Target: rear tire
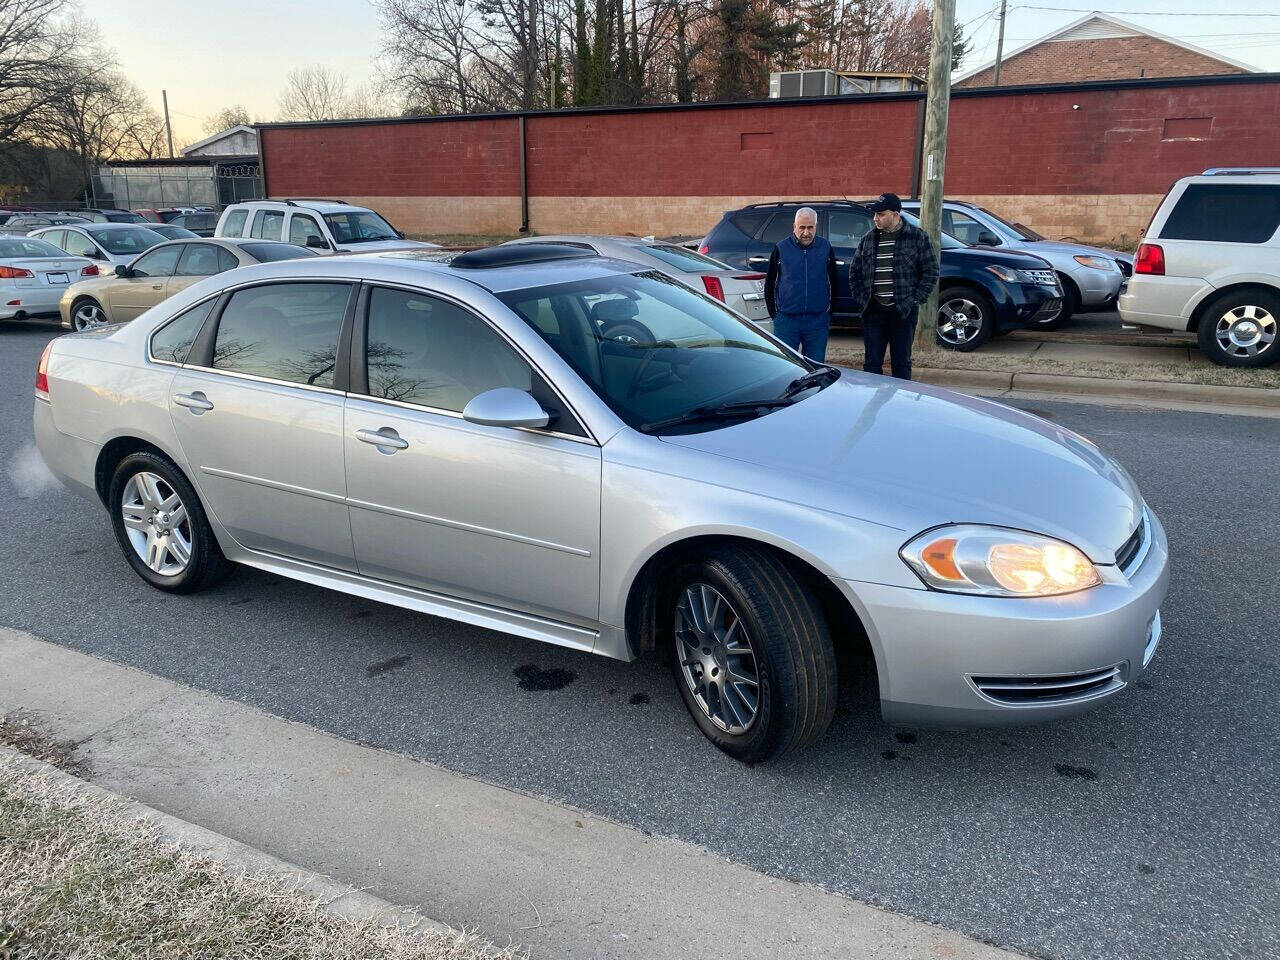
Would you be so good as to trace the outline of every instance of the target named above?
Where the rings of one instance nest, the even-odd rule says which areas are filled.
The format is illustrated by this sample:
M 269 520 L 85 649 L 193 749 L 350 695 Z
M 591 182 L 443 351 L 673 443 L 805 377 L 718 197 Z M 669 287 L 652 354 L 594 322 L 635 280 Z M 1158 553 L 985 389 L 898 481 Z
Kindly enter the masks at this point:
M 676 572 L 661 615 L 671 631 L 668 646 L 679 692 L 696 724 L 708 739 L 727 754 L 747 764 L 776 759 L 805 747 L 823 734 L 833 719 L 838 688 L 836 660 L 829 629 L 817 598 L 784 562 L 766 549 L 745 546 L 718 551 L 702 559 L 684 564 Z
M 938 298 L 939 308 L 936 330 L 936 340 L 939 346 L 961 352 L 971 352 L 983 345 L 993 336 L 996 327 L 995 307 L 987 296 L 969 287 L 953 286 L 941 291 Z
M 167 459 L 153 452 L 143 451 L 126 456 L 113 472 L 107 501 L 117 539 L 129 563 L 142 578 L 158 589 L 173 593 L 190 593 L 211 586 L 228 572 L 230 565 L 220 550 L 196 492 L 179 469 Z
M 1198 332 L 1200 349 L 1213 362 L 1222 366 L 1254 368 L 1269 366 L 1280 359 L 1280 296 L 1267 291 L 1246 289 L 1236 292 L 1230 292 L 1215 299 L 1209 304 L 1200 322 Z

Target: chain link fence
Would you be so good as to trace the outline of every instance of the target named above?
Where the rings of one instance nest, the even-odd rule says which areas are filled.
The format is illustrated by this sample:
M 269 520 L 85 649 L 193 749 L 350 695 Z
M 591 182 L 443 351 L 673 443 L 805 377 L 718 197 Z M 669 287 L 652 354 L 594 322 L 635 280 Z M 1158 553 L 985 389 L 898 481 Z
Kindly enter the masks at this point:
M 93 205 L 124 209 L 159 208 L 204 205 L 221 207 L 238 201 L 262 198 L 262 191 L 259 165 L 255 161 L 223 164 L 182 166 L 158 165 L 154 166 L 100 167 L 92 179 Z

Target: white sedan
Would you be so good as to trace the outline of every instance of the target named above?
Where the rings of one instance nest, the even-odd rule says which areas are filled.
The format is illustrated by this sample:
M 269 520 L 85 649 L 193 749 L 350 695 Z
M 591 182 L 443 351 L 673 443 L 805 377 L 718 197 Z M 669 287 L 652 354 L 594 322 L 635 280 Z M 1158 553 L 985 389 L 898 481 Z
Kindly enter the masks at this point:
M 100 274 L 98 265 L 90 258 L 73 256 L 47 242 L 36 237 L 0 236 L 0 319 L 25 320 L 31 318 L 57 319 L 59 315 L 59 299 L 71 283 Z

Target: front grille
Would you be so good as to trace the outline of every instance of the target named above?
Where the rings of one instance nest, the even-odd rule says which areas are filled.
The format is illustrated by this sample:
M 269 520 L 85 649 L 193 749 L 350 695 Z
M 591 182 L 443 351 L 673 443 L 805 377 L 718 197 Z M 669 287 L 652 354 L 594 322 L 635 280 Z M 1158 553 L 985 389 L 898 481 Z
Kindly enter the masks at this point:
M 1023 273 L 1034 283 L 1044 285 L 1057 285 L 1057 278 L 1054 270 L 1024 270 Z
M 1060 299 L 1055 298 L 1046 301 L 1034 312 L 1030 318 L 1031 322 L 1037 322 L 1048 319 L 1055 316 L 1060 312 L 1062 303 Z
M 1079 674 L 1033 677 L 974 676 L 970 679 L 979 692 L 989 699 L 1009 706 L 1060 704 L 1092 698 L 1113 692 L 1125 686 L 1121 665 L 1116 665 L 1102 669 Z
M 1132 276 L 1133 268 L 1129 262 L 1122 260 L 1117 260 L 1116 263 L 1121 273 L 1127 278 Z
M 1116 564 L 1123 574 L 1127 575 L 1138 566 L 1147 540 L 1148 528 L 1145 512 L 1134 531 L 1116 553 Z

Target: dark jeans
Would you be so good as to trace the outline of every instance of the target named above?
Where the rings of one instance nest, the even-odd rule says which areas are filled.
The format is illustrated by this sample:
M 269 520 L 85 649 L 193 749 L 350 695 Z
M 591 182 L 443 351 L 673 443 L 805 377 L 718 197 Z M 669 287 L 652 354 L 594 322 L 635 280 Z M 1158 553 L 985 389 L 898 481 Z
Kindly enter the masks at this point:
M 807 358 L 820 362 L 824 362 L 829 333 L 830 317 L 829 313 L 815 314 L 787 314 L 779 313 L 774 319 L 774 332 L 778 339 Z
M 886 350 L 890 351 L 892 376 L 909 381 L 912 375 L 911 353 L 916 327 L 918 309 L 913 309 L 907 318 L 902 317 L 896 306 L 885 306 L 872 298 L 864 312 L 862 320 L 865 353 L 864 371 L 881 374 Z

